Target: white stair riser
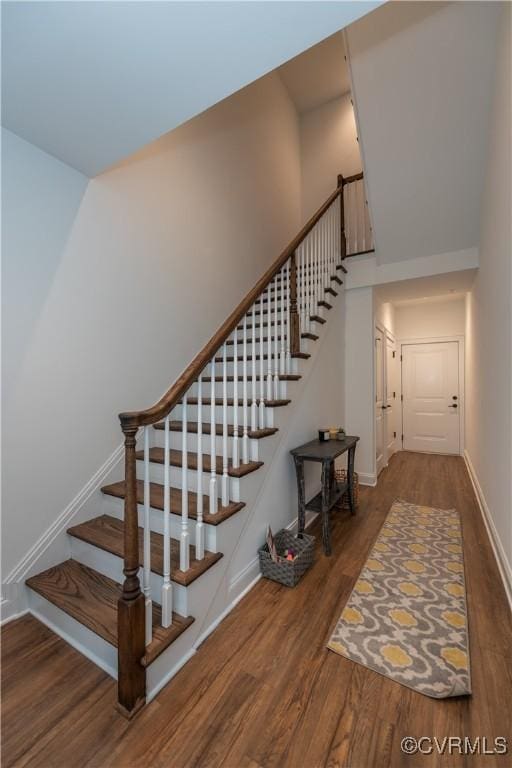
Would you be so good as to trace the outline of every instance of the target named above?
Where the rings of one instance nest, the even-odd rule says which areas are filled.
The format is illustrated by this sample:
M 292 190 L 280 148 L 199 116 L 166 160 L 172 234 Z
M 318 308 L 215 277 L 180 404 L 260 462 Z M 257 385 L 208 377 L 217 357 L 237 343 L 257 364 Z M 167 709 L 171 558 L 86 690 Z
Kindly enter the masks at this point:
M 124 503 L 122 499 L 118 499 L 114 497 L 105 497 L 106 500 L 103 506 L 103 513 L 124 521 Z M 219 549 L 218 534 L 219 526 L 204 524 L 205 540 L 205 548 L 210 551 L 215 552 L 222 551 Z M 163 534 L 163 511 L 155 508 L 150 508 L 150 529 L 158 533 Z M 178 515 L 170 514 L 171 532 L 171 537 L 178 540 L 181 533 L 181 520 Z M 189 517 L 189 522 L 190 542 L 195 544 L 195 520 Z M 144 520 L 144 509 L 142 505 L 138 505 L 138 516 L 139 526 L 142 527 Z M 173 490 L 171 487 L 171 495 Z
M 119 583 L 123 583 L 124 579 L 122 558 L 100 549 L 86 542 L 70 536 L 72 555 L 73 559 L 97 571 Z M 200 582 L 205 578 L 212 578 L 217 562 L 203 574 L 193 581 L 190 585 L 186 586 L 177 583 L 172 579 L 173 610 L 182 616 L 197 615 L 200 604 L 200 592 L 202 588 Z M 151 571 L 151 598 L 156 604 L 161 604 L 161 593 L 163 582 L 163 576 Z M 142 586 L 143 573 L 141 568 L 138 575 Z
M 113 678 L 117 680 L 117 649 L 98 635 L 74 619 L 65 612 L 30 589 L 26 589 L 29 594 L 29 610 L 44 624 L 48 626 L 59 635 Z
M 199 452 L 199 444 L 201 447 L 200 451 L 204 454 L 210 454 L 210 434 L 203 435 L 199 441 L 197 434 L 188 432 L 188 450 L 195 453 Z M 259 444 L 261 440 L 253 440 L 249 439 L 249 456 L 251 461 L 257 461 L 259 453 Z M 181 450 L 181 443 L 182 437 L 181 432 L 170 432 L 170 449 Z M 155 430 L 154 441 L 154 446 L 163 448 L 164 444 L 164 430 Z M 222 452 L 223 437 L 218 435 L 215 437 L 216 449 L 216 454 L 220 455 Z M 232 448 L 234 441 L 234 437 L 228 437 L 228 445 L 229 455 L 232 456 Z M 241 431 L 238 439 L 239 447 L 239 455 L 242 456 L 242 436 Z
M 272 427 L 277 426 L 275 411 L 280 409 L 270 407 L 266 407 L 265 410 L 266 415 L 264 427 Z M 198 421 L 198 406 L 187 404 L 187 419 L 194 422 Z M 223 424 L 223 406 L 219 405 L 215 407 L 215 424 Z M 171 419 L 181 421 L 182 419 L 182 406 L 178 404 L 171 414 Z M 210 408 L 206 409 L 203 405 L 201 417 L 203 421 L 209 421 L 210 417 Z M 233 424 L 233 414 L 234 406 L 227 406 L 227 422 Z M 243 409 L 240 405 L 238 408 L 238 422 L 240 426 L 243 421 Z M 250 411 L 248 415 L 249 424 L 250 426 Z
M 210 382 L 204 382 L 202 388 L 203 408 L 209 407 L 210 399 Z M 294 382 L 288 382 L 280 379 L 280 399 L 287 399 L 289 391 Z M 252 401 L 252 377 L 249 377 L 247 384 L 247 399 L 249 407 Z M 215 384 L 215 394 L 217 398 L 221 398 L 223 394 L 223 382 L 218 380 Z M 228 398 L 234 398 L 234 381 L 227 381 L 227 394 Z M 188 394 L 189 397 L 198 397 L 199 387 L 196 382 L 192 387 Z M 242 381 L 238 381 L 238 399 L 242 400 L 243 393 L 242 388 Z M 259 397 L 259 371 L 256 381 L 256 397 Z M 207 419 L 203 418 L 203 422 Z
M 229 492 L 229 498 L 233 501 L 240 501 L 241 488 L 244 478 L 239 479 L 230 476 L 228 480 Z M 150 481 L 160 484 L 164 484 L 164 465 L 152 462 L 150 462 Z M 182 467 L 170 467 L 170 482 L 173 487 L 181 487 L 182 471 Z M 196 492 L 197 488 L 197 478 L 198 474 L 196 470 L 188 469 L 187 474 L 187 487 L 189 491 Z M 210 472 L 205 471 L 201 473 L 202 481 L 202 490 L 203 494 L 208 494 L 208 489 L 210 477 Z M 142 479 L 144 475 L 144 467 L 143 463 L 140 459 L 137 463 L 137 475 L 138 479 Z M 221 487 L 221 474 L 217 474 L 218 495 L 220 499 Z

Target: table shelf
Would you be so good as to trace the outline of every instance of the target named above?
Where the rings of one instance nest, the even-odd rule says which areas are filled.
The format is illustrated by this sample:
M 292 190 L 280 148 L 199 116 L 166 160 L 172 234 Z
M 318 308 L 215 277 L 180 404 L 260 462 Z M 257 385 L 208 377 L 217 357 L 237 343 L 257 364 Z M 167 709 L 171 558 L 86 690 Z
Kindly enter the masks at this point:
M 330 498 L 329 511 L 334 507 L 348 489 L 348 482 L 336 483 L 336 487 L 331 489 Z M 322 491 L 321 491 L 313 497 L 310 501 L 306 503 L 305 508 L 308 510 L 315 511 L 321 514 L 322 508 Z

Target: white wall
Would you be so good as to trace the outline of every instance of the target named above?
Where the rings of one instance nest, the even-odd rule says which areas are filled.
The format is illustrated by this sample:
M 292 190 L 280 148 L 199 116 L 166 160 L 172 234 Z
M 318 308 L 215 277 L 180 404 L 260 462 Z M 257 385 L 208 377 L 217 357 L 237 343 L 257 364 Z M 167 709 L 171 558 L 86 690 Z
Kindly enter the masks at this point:
M 9 572 L 122 442 L 117 413 L 149 406 L 168 388 L 300 227 L 300 175 L 299 134 L 296 112 L 279 78 L 272 74 L 186 124 L 115 169 L 87 183 L 84 177 L 6 130 L 3 147 L 4 256 L 3 295 L 4 388 L 3 395 L 3 576 Z
M 92 177 L 248 84 L 372 10 L 379 2 L 322 2 L 303 0 L 299 2 L 70 2 L 4 3 L 2 7 L 2 125 L 29 141 Z
M 480 267 L 467 303 L 466 350 L 466 439 L 467 453 L 481 496 L 482 503 L 490 518 L 490 527 L 495 536 L 504 572 L 508 574 L 510 594 L 512 599 L 512 416 L 512 378 L 511 365 L 512 343 L 512 287 L 511 283 L 512 241 L 510 213 L 512 209 L 511 188 L 511 66 L 511 7 L 507 2 L 502 13 L 490 137 L 486 181 L 484 189 L 481 226 Z
M 302 219 L 307 220 L 320 206 L 335 188 L 338 173 L 348 176 L 359 172 L 362 168 L 357 138 L 354 114 L 349 93 L 302 114 L 300 120 L 302 178 Z
M 374 384 L 373 361 L 374 335 L 373 300 L 373 288 L 360 288 L 345 292 L 345 366 L 344 370 L 345 386 L 345 421 L 347 434 L 358 435 L 360 439 L 356 451 L 356 469 L 359 473 L 363 482 L 375 482 L 374 410 Z
M 479 213 L 485 165 L 485 154 L 500 2 L 390 2 L 349 26 L 347 33 L 354 96 L 360 129 L 359 139 L 365 168 L 368 199 L 371 212 L 378 261 L 384 263 L 464 250 L 477 245 L 479 238 Z
M 395 325 L 395 307 L 392 302 L 384 301 L 378 296 L 378 292 L 374 290 L 374 318 L 375 324 L 378 324 L 392 334 L 396 336 Z
M 455 298 L 446 298 L 422 300 L 405 304 L 399 303 L 395 305 L 395 318 L 396 336 L 400 339 L 410 339 L 436 337 L 463 336 L 465 332 L 465 296 L 459 296 Z

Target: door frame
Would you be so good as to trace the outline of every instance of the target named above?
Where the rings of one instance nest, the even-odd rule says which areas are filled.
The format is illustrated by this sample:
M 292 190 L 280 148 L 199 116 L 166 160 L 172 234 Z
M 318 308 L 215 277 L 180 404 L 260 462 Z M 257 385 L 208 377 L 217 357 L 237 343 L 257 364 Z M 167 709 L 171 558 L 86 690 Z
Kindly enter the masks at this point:
M 400 415 L 399 419 L 400 429 L 400 435 L 403 435 L 403 402 L 402 398 L 403 390 L 403 346 L 410 345 L 429 344 L 455 342 L 458 343 L 458 351 L 459 383 L 460 387 L 459 398 L 460 409 L 459 428 L 459 455 L 464 455 L 465 443 L 465 356 L 464 335 L 453 335 L 455 336 L 437 337 L 407 338 L 401 338 L 396 341 L 400 351 L 400 374 L 398 383 L 400 399 Z M 400 449 L 403 450 L 403 436 L 400 442 Z
M 382 337 L 384 343 L 387 336 L 395 345 L 395 349 L 397 356 L 401 355 L 401 349 L 400 342 L 392 332 L 383 325 L 380 321 L 376 320 L 374 323 L 373 335 L 374 339 L 374 347 L 372 364 L 373 376 L 373 457 L 376 482 L 378 480 L 379 472 L 377 467 L 376 454 L 376 447 L 377 437 L 375 407 L 376 397 L 375 343 L 378 334 Z M 382 363 L 383 367 L 383 398 L 387 393 L 387 360 L 385 342 L 383 345 Z M 395 416 L 395 422 L 397 429 L 397 446 L 395 453 L 402 449 L 402 444 L 400 437 L 402 426 L 402 408 L 397 408 L 400 412 L 400 417 Z M 383 461 L 382 470 L 388 466 L 390 457 L 387 450 L 387 443 L 383 428 Z M 401 400 L 401 364 L 397 374 L 397 407 Z M 387 417 L 384 415 L 384 424 L 387 430 Z M 400 359 L 396 364 L 400 365 Z

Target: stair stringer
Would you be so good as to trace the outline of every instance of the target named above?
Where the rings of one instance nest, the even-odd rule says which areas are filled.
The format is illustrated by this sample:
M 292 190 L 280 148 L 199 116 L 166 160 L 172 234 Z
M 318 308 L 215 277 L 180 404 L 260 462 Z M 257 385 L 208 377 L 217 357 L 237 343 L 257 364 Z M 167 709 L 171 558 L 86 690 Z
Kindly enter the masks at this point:
M 294 528 L 297 519 L 295 474 L 289 450 L 315 436 L 319 427 L 332 424 L 343 425 L 343 381 L 342 370 L 344 335 L 343 331 L 344 295 L 342 290 L 341 295 L 335 299 L 318 341 L 310 345 L 311 358 L 300 362 L 301 381 L 294 382 L 289 394 L 292 402 L 276 414 L 279 431 L 273 436 L 265 440 L 262 458 L 264 466 L 243 480 L 241 496 L 247 507 L 218 527 L 219 549 L 225 555 L 208 575 L 200 579 L 202 596 L 194 624 L 148 668 L 147 692 L 148 700 L 152 699 L 158 692 L 191 657 L 202 643 L 259 579 L 258 547 L 263 543 L 267 524 L 275 531 L 283 527 Z M 318 471 L 310 467 L 306 473 L 306 486 L 308 497 L 320 488 Z

